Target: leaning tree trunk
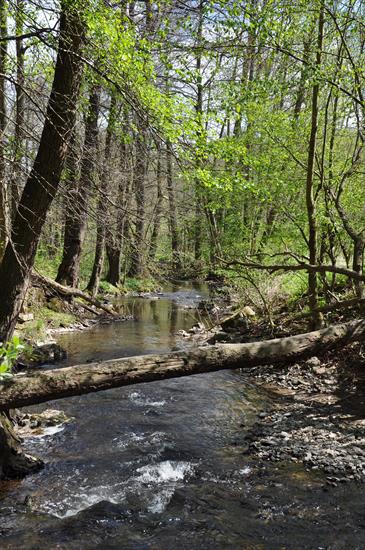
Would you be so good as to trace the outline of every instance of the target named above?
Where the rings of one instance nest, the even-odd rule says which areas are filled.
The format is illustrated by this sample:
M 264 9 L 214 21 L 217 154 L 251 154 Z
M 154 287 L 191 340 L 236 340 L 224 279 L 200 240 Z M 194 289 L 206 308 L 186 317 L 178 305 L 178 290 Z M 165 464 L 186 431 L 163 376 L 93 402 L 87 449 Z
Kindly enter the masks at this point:
M 0 341 L 7 341 L 12 335 L 24 298 L 28 283 L 30 272 L 33 265 L 42 228 L 48 211 L 57 191 L 67 151 L 68 140 L 73 128 L 82 67 L 81 52 L 84 39 L 84 24 L 79 12 L 66 0 L 62 4 L 59 45 L 53 83 L 38 151 L 33 167 L 26 183 L 13 224 L 11 240 L 6 247 L 3 259 L 0 265 L 0 287 L 1 291 L 0 310 Z M 19 452 L 8 421 L 2 415 L 1 420 L 0 451 L 2 475 L 17 475 L 33 469 L 33 465 Z M 15 463 L 22 464 L 18 471 Z
M 23 301 L 27 286 L 29 274 L 33 265 L 42 228 L 48 211 L 57 191 L 67 151 L 69 138 L 73 128 L 82 67 L 81 50 L 83 43 L 84 24 L 77 11 L 65 0 L 61 15 L 59 48 L 51 94 L 47 109 L 46 118 L 36 158 L 22 195 L 12 229 L 11 242 L 7 245 L 3 260 L 0 266 L 0 286 L 2 295 L 0 302 L 0 341 L 7 341 L 13 332 Z
M 245 344 L 228 344 L 197 348 L 191 350 L 157 355 L 151 355 L 118 359 L 66 368 L 46 370 L 40 373 L 20 373 L 0 384 L 0 475 L 19 476 L 41 465 L 22 454 L 4 413 L 10 409 L 32 405 L 52 400 L 135 384 L 227 369 L 244 368 L 267 364 L 273 365 L 286 363 L 290 364 L 313 355 L 320 355 L 338 347 L 343 347 L 346 343 L 365 340 L 365 321 L 354 321 L 305 334 L 289 337 Z

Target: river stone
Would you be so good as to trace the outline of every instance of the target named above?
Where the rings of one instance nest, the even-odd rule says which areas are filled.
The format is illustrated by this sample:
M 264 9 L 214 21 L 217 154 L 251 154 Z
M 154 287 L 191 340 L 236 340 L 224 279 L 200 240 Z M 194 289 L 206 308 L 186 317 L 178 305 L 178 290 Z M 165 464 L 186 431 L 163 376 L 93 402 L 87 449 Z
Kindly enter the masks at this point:
M 230 337 L 231 338 L 229 334 L 223 331 L 220 331 L 212 336 L 208 341 L 208 343 L 213 344 L 220 342 L 223 342 L 230 341 Z
M 31 437 L 35 435 L 42 435 L 45 428 L 60 426 L 73 420 L 72 417 L 68 417 L 63 411 L 51 409 L 47 409 L 40 413 L 18 413 L 15 426 L 17 435 L 22 438 Z
M 231 330 L 229 331 L 234 331 L 238 329 L 242 329 L 247 330 L 249 325 L 248 324 L 248 320 L 246 316 L 241 312 L 237 312 L 236 314 L 221 322 L 221 327 L 226 331 Z
M 26 366 L 37 366 L 41 365 L 45 363 L 53 362 L 62 360 L 67 356 L 67 352 L 60 346 L 57 343 L 53 342 L 52 343 L 48 343 L 37 346 L 32 352 L 30 360 L 21 362 Z
M 315 356 L 314 356 L 312 357 L 311 357 L 307 360 L 306 360 L 305 364 L 310 367 L 319 367 L 321 364 L 321 362 L 319 358 Z
M 249 306 L 245 306 L 241 311 L 244 316 L 249 317 L 255 317 L 256 315 L 255 311 Z
M 327 370 L 325 367 L 314 367 L 313 370 L 314 374 L 321 376 L 321 375 L 326 374 Z
M 18 317 L 18 323 L 22 324 L 30 321 L 34 320 L 34 315 L 31 313 L 20 313 Z

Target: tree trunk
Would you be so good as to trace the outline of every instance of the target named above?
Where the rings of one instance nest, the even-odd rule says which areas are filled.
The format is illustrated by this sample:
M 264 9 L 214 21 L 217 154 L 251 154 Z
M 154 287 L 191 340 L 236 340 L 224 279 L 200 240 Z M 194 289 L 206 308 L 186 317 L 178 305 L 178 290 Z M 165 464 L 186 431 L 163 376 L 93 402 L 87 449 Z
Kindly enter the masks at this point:
M 365 241 L 362 233 L 359 234 L 353 242 L 353 270 L 361 275 L 363 271 Z M 359 281 L 355 281 L 356 296 L 361 300 L 364 296 L 364 286 L 363 282 Z
M 92 272 L 90 278 L 87 289 L 91 294 L 94 297 L 98 294 L 101 276 L 103 270 L 105 253 L 105 219 L 102 219 L 102 215 L 105 214 L 105 197 L 101 196 L 98 203 L 98 213 L 96 243 L 95 254 Z
M 100 94 L 100 86 L 94 85 L 90 93 L 89 107 L 85 125 L 85 141 L 83 151 L 80 176 L 72 212 L 66 219 L 64 247 L 62 260 L 58 270 L 56 281 L 74 287 L 78 287 L 81 254 L 86 230 L 89 196 L 95 180 L 98 136 L 98 125 Z
M 179 352 L 175 352 L 159 355 L 149 355 L 110 360 L 96 363 L 43 371 L 42 373 L 18 374 L 1 386 L 0 399 L 0 411 L 32 405 L 52 400 L 135 384 L 227 369 L 241 368 L 246 369 L 260 365 L 290 364 L 313 355 L 321 355 L 337 347 L 342 347 L 350 342 L 361 341 L 365 338 L 365 321 L 354 321 L 305 334 L 245 344 L 226 344 L 214 346 L 207 346 Z
M 20 443 L 15 434 L 13 428 L 12 423 L 5 413 L 0 413 L 0 479 L 22 478 L 26 475 L 41 469 L 43 465 L 42 461 L 24 453 L 21 449 Z
M 13 173 L 11 181 L 11 215 L 12 221 L 14 221 L 20 196 L 20 187 L 22 172 L 22 166 L 24 138 L 24 129 L 25 107 L 24 95 L 25 73 L 25 55 L 23 41 L 21 37 L 16 40 L 17 80 L 15 88 L 16 94 L 16 109 L 14 135 L 14 152 Z M 23 24 L 25 4 L 23 0 L 17 0 L 16 17 L 16 35 L 20 37 L 23 33 Z
M 47 289 L 51 289 L 54 293 L 59 294 L 65 297 L 74 297 L 79 298 L 110 315 L 118 316 L 117 314 L 111 306 L 105 305 L 96 299 L 91 297 L 86 293 L 76 288 L 72 287 L 67 287 L 37 273 L 33 272 L 32 275 L 32 282 L 41 286 Z M 93 313 L 97 314 L 97 311 L 93 311 Z
M 305 86 L 308 70 L 307 65 L 303 62 L 300 73 L 300 77 L 294 108 L 294 115 L 293 119 L 294 123 L 297 123 L 300 115 L 305 98 Z M 303 60 L 307 63 L 310 51 L 310 43 L 311 43 L 310 39 L 305 39 L 303 46 Z
M 314 167 L 318 125 L 318 110 L 319 88 L 319 82 L 316 81 L 313 86 L 312 93 L 312 105 L 311 132 L 309 142 L 307 168 L 306 191 L 306 202 L 309 234 L 308 238 L 309 252 L 309 263 L 313 265 L 317 264 L 317 232 L 316 205 L 313 188 L 314 178 Z M 315 329 L 320 327 L 322 323 L 322 315 L 317 311 L 318 302 L 317 274 L 313 271 L 308 271 L 308 278 L 309 308 L 313 312 L 311 324 L 311 328 Z M 316 61 L 315 66 L 320 71 L 321 63 L 324 22 L 324 5 L 322 0 L 321 3 L 318 22 Z
M 169 203 L 169 223 L 171 239 L 171 246 L 173 263 L 177 269 L 180 267 L 179 249 L 179 241 L 178 236 L 177 221 L 175 199 L 175 195 L 173 181 L 173 172 L 172 157 L 173 153 L 171 144 L 168 141 L 166 151 L 166 178 L 167 188 Z
M 115 286 L 117 286 L 120 282 L 120 265 L 121 251 L 120 247 L 116 247 L 110 243 L 106 243 L 106 253 L 108 261 L 108 270 L 106 278 L 107 282 Z
M 21 308 L 28 283 L 29 274 L 33 265 L 42 228 L 48 211 L 57 191 L 67 151 L 68 142 L 73 128 L 82 68 L 81 51 L 84 40 L 84 25 L 78 11 L 74 10 L 69 2 L 63 1 L 62 6 L 59 45 L 53 84 L 47 108 L 46 118 L 36 158 L 22 195 L 12 229 L 12 242 L 7 245 L 0 269 L 0 285 L 2 296 L 0 303 L 0 341 L 6 341 L 11 337 Z
M 77 140 L 77 133 L 75 125 L 70 140 L 68 153 L 65 164 L 65 169 L 66 175 L 64 184 L 65 192 L 63 199 L 64 220 L 63 237 L 63 257 L 55 280 L 61 284 L 68 284 L 67 278 L 72 284 L 72 279 L 67 276 L 67 272 L 62 267 L 71 261 L 71 255 L 74 231 L 74 226 L 75 206 L 77 203 L 79 172 L 79 146 Z
M 204 0 L 200 0 L 197 8 L 198 12 L 197 43 L 197 53 L 195 62 L 197 79 L 196 86 L 196 99 L 195 103 L 196 121 L 197 128 L 196 135 L 197 158 L 195 164 L 197 171 L 202 167 L 201 154 L 201 148 L 203 145 L 204 138 L 203 115 L 203 91 L 204 93 L 202 70 L 202 51 L 201 47 L 203 39 L 203 18 Z M 202 218 L 203 212 L 201 208 L 201 196 L 202 192 L 200 180 L 196 177 L 195 184 L 195 209 L 194 232 L 194 257 L 196 261 L 200 261 L 202 254 L 202 237 L 203 233 Z
M 127 110 L 124 108 L 124 122 L 123 133 L 124 137 L 120 147 L 120 176 L 118 188 L 118 196 L 117 203 L 118 207 L 115 212 L 114 231 L 108 231 L 107 236 L 106 250 L 109 268 L 106 278 L 108 282 L 116 286 L 120 283 L 121 269 L 121 257 L 123 248 L 126 256 L 126 244 L 128 240 L 129 230 L 129 217 L 131 197 L 129 175 L 132 171 L 131 152 L 127 143 L 127 139 L 130 130 Z
M 0 44 L 0 262 L 5 250 L 7 239 L 8 222 L 7 209 L 7 187 L 6 180 L 5 157 L 5 149 L 6 145 L 5 141 L 6 121 L 6 107 L 5 86 L 6 82 L 5 78 L 6 70 L 7 48 L 7 42 L 3 40 Z M 5 37 L 7 34 L 7 8 L 5 0 L 0 0 L 0 37 Z
M 157 246 L 157 242 L 159 234 L 163 204 L 162 179 L 161 146 L 156 144 L 157 152 L 156 182 L 157 186 L 157 197 L 154 215 L 154 219 L 153 228 L 150 241 L 149 252 L 149 259 L 154 260 L 156 254 Z
M 110 178 L 110 167 L 112 147 L 112 138 L 114 130 L 116 115 L 116 97 L 114 93 L 111 98 L 109 113 L 108 125 L 106 133 L 104 156 L 102 172 L 100 180 L 100 184 L 98 204 L 97 215 L 97 229 L 95 255 L 92 272 L 90 278 L 87 288 L 91 293 L 95 297 L 99 290 L 101 276 L 104 264 L 106 236 L 107 232 L 105 222 L 107 214 L 107 197 L 109 196 L 110 188 L 109 180 Z
M 145 236 L 144 232 L 145 224 L 145 180 L 147 172 L 148 157 L 147 154 L 147 129 L 144 121 L 140 120 L 138 126 L 138 133 L 136 139 L 136 158 L 134 174 L 134 184 L 136 203 L 135 237 L 133 245 L 131 266 L 129 271 L 131 276 L 142 277 L 145 273 Z

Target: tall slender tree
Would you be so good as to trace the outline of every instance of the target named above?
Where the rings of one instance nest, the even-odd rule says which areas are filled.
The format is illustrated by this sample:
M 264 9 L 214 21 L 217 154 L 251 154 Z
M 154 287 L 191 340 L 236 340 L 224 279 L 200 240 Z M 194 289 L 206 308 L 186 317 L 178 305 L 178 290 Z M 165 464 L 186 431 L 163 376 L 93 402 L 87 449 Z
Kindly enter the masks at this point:
M 6 82 L 6 76 L 7 43 L 4 39 L 7 33 L 7 4 L 5 0 L 0 0 L 0 38 L 2 38 L 0 45 L 0 261 L 4 252 L 7 240 L 8 221 L 7 202 L 7 190 L 6 173 L 5 156 L 6 108 L 6 92 L 5 88 Z
M 321 0 L 318 15 L 318 25 L 315 60 L 315 66 L 316 72 L 312 89 L 311 110 L 311 128 L 308 149 L 307 171 L 306 184 L 306 202 L 308 222 L 308 232 L 309 262 L 312 266 L 317 264 L 317 232 L 316 203 L 314 189 L 314 168 L 318 127 L 319 94 L 320 88 L 320 84 L 318 79 L 321 66 L 323 42 L 324 24 L 324 1 Z M 317 311 L 318 303 L 317 273 L 313 270 L 309 270 L 308 277 L 309 306 L 312 313 L 312 328 L 316 329 L 320 327 L 322 323 L 322 315 Z

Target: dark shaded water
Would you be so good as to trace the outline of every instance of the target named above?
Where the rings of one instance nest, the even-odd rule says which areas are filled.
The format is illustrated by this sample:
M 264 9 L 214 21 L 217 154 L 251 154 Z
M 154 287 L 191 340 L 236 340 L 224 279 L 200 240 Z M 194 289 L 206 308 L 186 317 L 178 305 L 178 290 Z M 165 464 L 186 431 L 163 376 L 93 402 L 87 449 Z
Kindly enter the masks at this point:
M 76 420 L 57 433 L 27 441 L 28 449 L 46 458 L 47 466 L 43 471 L 20 482 L 1 484 L 0 489 L 0 548 L 19 549 L 204 549 L 365 548 L 365 501 L 361 486 L 348 485 L 327 489 L 322 478 L 306 472 L 297 466 L 262 464 L 251 461 L 245 456 L 244 436 L 255 421 L 257 414 L 268 406 L 268 396 L 247 382 L 241 373 L 228 371 L 133 386 L 50 403 L 47 407 L 62 409 Z M 82 333 L 64 334 L 58 340 L 69 349 L 68 363 L 167 350 L 184 343 L 176 335 L 176 330 L 189 328 L 197 319 L 196 312 L 183 306 L 196 304 L 207 292 L 206 287 L 171 289 L 157 300 L 129 299 L 122 303 L 127 312 L 132 309 L 136 320 L 98 327 Z

